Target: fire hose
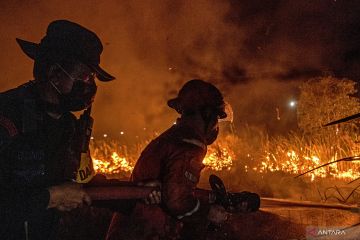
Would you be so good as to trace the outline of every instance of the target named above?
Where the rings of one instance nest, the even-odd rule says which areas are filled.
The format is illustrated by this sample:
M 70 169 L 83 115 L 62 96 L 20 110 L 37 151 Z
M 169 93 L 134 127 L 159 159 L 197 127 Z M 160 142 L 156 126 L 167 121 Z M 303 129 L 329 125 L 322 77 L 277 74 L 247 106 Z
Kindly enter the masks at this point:
M 226 191 L 225 187 L 221 179 L 214 175 L 211 175 L 209 179 L 211 190 L 196 188 L 194 191 L 194 196 L 200 200 L 200 202 L 211 203 L 214 198 L 214 203 L 221 204 L 228 212 L 249 212 L 258 210 L 260 206 L 260 198 L 257 194 L 248 192 L 231 193 Z M 84 184 L 83 188 L 93 201 L 112 200 L 138 200 L 147 198 L 152 191 L 161 190 L 157 187 L 139 186 L 134 183 L 123 181 L 105 181 L 106 182 Z M 244 209 L 244 204 L 246 201 L 246 209 Z
M 216 177 L 215 175 L 211 175 L 209 180 L 212 190 L 196 188 L 194 191 L 194 195 L 202 202 L 209 202 L 214 193 L 216 197 L 216 203 L 220 204 L 229 211 L 234 212 L 243 212 L 242 205 L 243 202 L 250 202 L 250 211 L 255 211 L 260 208 L 284 207 L 285 208 L 323 208 L 343 210 L 354 212 L 360 212 L 360 208 L 357 206 L 353 206 L 342 204 L 301 201 L 281 199 L 262 197 L 261 199 L 256 193 L 242 192 L 238 193 L 226 192 L 225 188 L 220 178 Z M 159 190 L 158 187 L 139 186 L 133 183 L 124 181 L 113 181 L 115 182 L 104 184 L 84 184 L 84 189 L 93 201 L 110 200 L 138 200 L 146 198 L 153 191 Z

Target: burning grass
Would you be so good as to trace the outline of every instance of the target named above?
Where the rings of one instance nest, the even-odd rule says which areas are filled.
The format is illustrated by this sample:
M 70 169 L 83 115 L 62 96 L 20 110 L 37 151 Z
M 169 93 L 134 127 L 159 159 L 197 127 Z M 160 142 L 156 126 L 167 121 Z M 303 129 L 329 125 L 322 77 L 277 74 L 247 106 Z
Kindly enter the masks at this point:
M 110 176 L 114 178 L 124 179 L 129 177 L 142 150 L 146 145 L 147 142 L 135 144 L 131 146 L 129 146 L 122 144 L 117 140 L 105 138 L 103 139 L 93 139 L 90 143 L 90 149 L 93 162 L 94 169 L 97 173 L 101 173 Z
M 338 136 L 335 138 L 323 138 L 318 136 L 311 138 L 292 133 L 287 137 L 280 137 L 274 138 L 264 146 L 265 158 L 261 163 L 260 167 L 255 169 L 261 172 L 268 171 L 282 171 L 293 174 L 300 174 L 311 169 L 313 169 L 326 163 L 350 156 L 355 156 L 359 155 L 359 146 L 349 135 Z M 336 179 L 353 180 L 360 177 L 360 161 L 355 161 L 353 162 L 341 162 L 333 164 L 320 168 L 308 173 L 308 174 L 313 182 L 317 178 L 324 178 L 331 177 Z
M 342 185 L 360 177 L 360 161 L 336 163 L 313 171 L 297 179 L 293 178 L 297 175 L 326 163 L 340 158 L 359 155 L 360 147 L 355 138 L 346 134 L 342 135 L 337 134 L 332 137 L 328 135 L 324 136 L 319 135 L 311 136 L 293 132 L 287 136 L 270 137 L 263 131 L 256 128 L 246 127 L 237 133 L 225 134 L 221 135 L 217 141 L 208 148 L 208 152 L 203 162 L 206 166 L 201 178 L 201 186 L 208 186 L 207 181 L 208 174 L 215 173 L 223 178 L 228 188 L 237 191 L 245 189 L 258 192 L 265 196 L 282 197 L 292 197 L 311 200 L 324 200 L 325 191 L 329 192 L 329 186 Z M 128 178 L 142 149 L 146 146 L 147 142 L 137 144 L 130 146 L 122 144 L 118 141 L 105 139 L 93 140 L 91 146 L 95 170 L 112 178 Z
M 122 144 L 117 140 L 104 138 L 99 140 L 92 140 L 90 146 L 94 169 L 96 172 L 121 178 L 124 177 L 129 177 L 141 152 L 149 141 L 142 143 L 136 144 L 133 146 L 129 146 Z M 227 170 L 231 169 L 235 155 L 232 149 L 232 146 L 229 146 L 229 141 L 224 139 L 224 141 L 219 141 L 210 147 L 209 148 L 206 156 L 203 161 L 203 162 L 208 168 L 216 171 Z

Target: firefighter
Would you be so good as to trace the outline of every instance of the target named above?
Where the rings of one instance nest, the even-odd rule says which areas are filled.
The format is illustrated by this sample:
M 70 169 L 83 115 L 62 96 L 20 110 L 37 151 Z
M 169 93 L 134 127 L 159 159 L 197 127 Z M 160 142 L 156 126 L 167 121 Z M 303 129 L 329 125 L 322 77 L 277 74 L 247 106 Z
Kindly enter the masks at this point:
M 57 222 L 59 218 L 59 211 L 68 211 L 86 204 L 90 204 L 91 199 L 81 188 L 80 184 L 74 182 L 78 162 L 73 146 L 76 129 L 76 117 L 70 112 L 87 109 L 92 103 L 97 89 L 95 78 L 105 82 L 113 80 L 113 76 L 108 73 L 99 66 L 100 58 L 103 48 L 101 41 L 95 33 L 75 23 L 65 20 L 57 20 L 49 24 L 46 34 L 39 44 L 17 39 L 18 43 L 27 56 L 34 60 L 33 76 L 34 80 L 0 94 L 0 233 L 1 239 L 31 240 L 42 239 L 55 239 Z
M 215 86 L 202 80 L 195 79 L 187 82 L 180 90 L 177 97 L 168 101 L 168 106 L 176 110 L 181 116 L 172 127 L 151 142 L 143 151 L 135 166 L 132 176 L 133 182 L 156 180 L 161 183 L 161 206 L 138 203 L 129 220 L 125 220 L 121 214 L 115 213 L 109 228 L 107 238 L 108 240 L 123 239 L 202 239 L 208 221 L 219 224 L 225 221 L 228 215 L 222 206 L 214 204 L 210 205 L 214 199 L 203 202 L 194 196 L 194 191 L 199 181 L 201 171 L 204 167 L 202 162 L 207 150 L 207 146 L 213 143 L 216 139 L 219 131 L 218 120 L 226 118 L 225 105 L 222 94 Z

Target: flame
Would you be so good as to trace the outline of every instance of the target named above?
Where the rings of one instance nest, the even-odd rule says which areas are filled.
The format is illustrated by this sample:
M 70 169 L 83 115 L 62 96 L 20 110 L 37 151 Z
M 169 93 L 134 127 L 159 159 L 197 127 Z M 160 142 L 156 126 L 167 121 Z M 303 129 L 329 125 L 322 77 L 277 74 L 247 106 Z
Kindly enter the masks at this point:
M 226 170 L 230 170 L 232 166 L 234 157 L 234 153 L 229 149 L 225 147 L 217 146 L 219 147 L 210 147 L 203 161 L 203 164 L 207 166 L 209 168 L 216 171 Z
M 111 160 L 109 161 L 93 158 L 93 164 L 95 172 L 99 173 L 110 174 L 114 174 L 119 173 L 122 171 L 131 173 L 134 167 L 123 157 L 119 157 L 118 153 L 117 152 L 113 152 L 111 156 Z
M 93 157 L 92 156 L 93 162 L 93 164 L 95 172 L 99 173 L 108 174 L 116 174 L 121 172 L 122 171 L 131 173 L 134 167 L 129 163 L 125 157 L 120 157 L 117 152 L 113 152 L 111 156 L 111 159 L 107 160 L 103 159 L 97 159 Z
M 288 173 L 297 175 L 322 165 L 323 164 L 328 162 L 315 155 L 308 156 L 299 154 L 293 150 L 288 150 L 282 157 L 281 154 L 277 154 L 278 158 L 274 154 L 269 152 L 265 152 L 264 161 L 261 162 L 261 166 L 259 168 L 254 168 L 255 171 L 264 172 L 269 172 L 282 171 Z M 354 171 L 353 168 L 359 169 L 360 163 L 358 162 L 354 162 L 348 163 L 338 162 L 315 170 L 307 174 L 309 175 L 312 182 L 317 178 L 321 178 L 332 177 L 338 179 L 352 180 L 356 179 L 360 177 L 360 171 Z M 337 159 L 337 154 L 334 155 L 330 161 L 333 161 Z
M 139 154 L 127 154 L 127 152 L 123 150 L 119 143 L 115 143 L 108 140 L 102 140 L 97 143 L 92 142 L 91 147 L 91 155 L 93 160 L 93 164 L 95 172 L 109 175 L 114 174 L 124 174 L 125 176 L 129 176 L 134 168 L 135 162 Z M 203 161 L 203 164 L 209 168 L 216 171 L 226 170 L 230 170 L 233 164 L 234 154 L 232 150 L 227 147 L 216 144 L 208 148 L 208 152 Z
M 290 174 L 297 175 L 320 166 L 325 163 L 338 159 L 340 157 L 336 153 L 329 159 L 326 157 L 322 157 L 314 151 L 304 151 L 305 147 L 297 148 L 297 151 L 292 149 L 287 150 L 280 147 L 274 151 L 266 151 L 262 154 L 249 153 L 244 157 L 251 162 L 244 162 L 243 172 L 253 172 L 263 174 L 270 172 L 282 172 Z M 140 152 L 134 153 L 128 153 L 127 147 L 123 146 L 118 143 L 112 143 L 108 139 L 102 140 L 101 144 L 92 144 L 92 155 L 94 168 L 97 173 L 110 174 L 122 174 L 126 176 L 130 176 Z M 231 141 L 220 141 L 217 143 L 209 146 L 206 156 L 203 160 L 203 164 L 208 168 L 215 171 L 230 170 L 234 165 L 234 159 L 240 158 L 233 151 Z M 360 161 L 353 162 L 338 162 L 315 170 L 307 174 L 311 181 L 320 178 L 332 178 L 349 180 L 353 180 L 360 177 Z M 359 152 L 352 152 L 347 154 L 359 155 Z M 144 147 L 144 145 L 139 147 L 141 151 Z M 240 164 L 244 161 L 239 161 Z
M 91 155 L 93 162 L 93 166 L 96 173 L 100 173 L 108 175 L 115 174 L 122 174 L 126 176 L 130 176 L 131 172 L 133 171 L 134 165 L 132 159 L 128 155 L 125 148 L 118 143 L 113 141 L 107 140 L 102 140 L 95 143 L 93 139 L 90 146 L 91 151 Z

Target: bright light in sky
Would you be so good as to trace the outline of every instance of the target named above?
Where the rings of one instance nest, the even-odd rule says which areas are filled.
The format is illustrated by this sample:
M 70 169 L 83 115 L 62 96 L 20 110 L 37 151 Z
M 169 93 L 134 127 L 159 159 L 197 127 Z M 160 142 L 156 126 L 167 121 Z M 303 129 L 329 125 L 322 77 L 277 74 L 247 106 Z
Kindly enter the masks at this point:
M 296 105 L 296 101 L 290 101 L 289 103 L 290 107 L 295 107 Z

